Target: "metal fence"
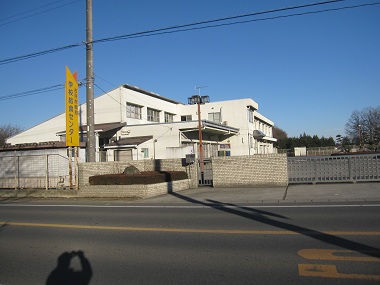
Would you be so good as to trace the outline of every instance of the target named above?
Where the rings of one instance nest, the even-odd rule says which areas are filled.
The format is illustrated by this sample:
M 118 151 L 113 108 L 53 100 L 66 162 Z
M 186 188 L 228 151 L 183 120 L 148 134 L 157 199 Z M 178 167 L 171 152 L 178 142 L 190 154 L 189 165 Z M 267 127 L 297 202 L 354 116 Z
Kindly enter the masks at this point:
M 288 173 L 289 183 L 320 183 L 343 182 L 376 181 L 380 181 L 380 154 L 372 154 L 368 155 L 355 155 L 337 156 L 293 157 L 288 157 Z
M 44 155 L 24 155 L 4 156 L 0 157 L 0 189 L 5 189 L 9 188 L 18 189 L 25 189 L 29 188 L 36 189 L 41 188 L 46 189 L 53 188 L 60 189 L 72 186 L 75 182 L 75 177 L 72 175 L 70 184 L 70 162 L 68 158 L 58 154 L 46 154 Z

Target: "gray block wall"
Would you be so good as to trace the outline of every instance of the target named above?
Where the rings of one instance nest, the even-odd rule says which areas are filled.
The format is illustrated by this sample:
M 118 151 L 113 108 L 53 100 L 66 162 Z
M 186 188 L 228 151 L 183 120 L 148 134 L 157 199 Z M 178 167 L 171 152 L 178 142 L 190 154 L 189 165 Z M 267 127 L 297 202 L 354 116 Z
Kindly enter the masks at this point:
M 264 154 L 263 155 L 224 157 L 217 157 L 212 159 L 213 177 L 213 187 L 265 187 L 288 186 L 287 158 L 285 154 Z

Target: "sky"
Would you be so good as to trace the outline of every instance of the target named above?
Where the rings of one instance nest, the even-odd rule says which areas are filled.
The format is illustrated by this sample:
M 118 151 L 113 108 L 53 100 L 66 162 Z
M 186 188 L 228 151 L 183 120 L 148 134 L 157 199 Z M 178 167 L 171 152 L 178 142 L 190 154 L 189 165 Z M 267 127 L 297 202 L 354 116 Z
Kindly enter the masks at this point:
M 211 101 L 251 98 L 259 104 L 259 113 L 272 121 L 290 136 L 298 136 L 303 133 L 327 137 L 345 134 L 344 128 L 353 111 L 380 106 L 380 0 L 346 0 L 305 8 L 293 9 L 211 23 L 209 25 L 229 24 L 221 26 L 111 41 L 94 43 L 93 52 L 95 83 L 95 97 L 126 83 L 187 104 L 187 98 L 197 93 L 195 86 L 206 86 L 200 89 L 201 95 L 208 95 Z M 78 73 L 78 79 L 84 82 L 86 75 L 86 62 L 85 47 L 82 43 L 86 41 L 86 0 L 0 0 L 0 125 L 12 125 L 27 129 L 64 112 L 65 108 L 63 87 L 52 91 L 29 95 L 29 91 L 65 84 L 65 66 Z M 106 0 L 93 0 L 93 41 L 163 28 L 303 5 L 320 1 L 282 0 L 253 1 L 249 0 Z M 40 56 L 9 63 L 5 60 L 73 44 L 78 46 Z M 374 5 L 287 17 L 282 16 L 367 4 L 378 4 Z M 79 90 L 80 103 L 86 102 L 86 91 L 83 85 Z

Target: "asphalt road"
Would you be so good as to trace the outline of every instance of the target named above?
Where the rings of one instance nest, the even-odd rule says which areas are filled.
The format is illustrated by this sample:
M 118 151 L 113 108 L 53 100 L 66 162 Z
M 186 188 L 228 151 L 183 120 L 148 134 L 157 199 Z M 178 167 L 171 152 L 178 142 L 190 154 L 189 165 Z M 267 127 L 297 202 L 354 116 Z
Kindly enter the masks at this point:
M 354 203 L 271 205 L 242 206 L 230 204 L 219 204 L 212 207 L 200 204 L 179 205 L 167 204 L 156 205 L 140 203 L 110 203 L 106 201 L 43 201 L 29 201 L 0 202 L 0 284 L 73 284 L 79 280 L 84 284 L 306 284 L 380 284 L 380 205 L 376 203 Z M 61 283 L 56 280 L 67 281 Z

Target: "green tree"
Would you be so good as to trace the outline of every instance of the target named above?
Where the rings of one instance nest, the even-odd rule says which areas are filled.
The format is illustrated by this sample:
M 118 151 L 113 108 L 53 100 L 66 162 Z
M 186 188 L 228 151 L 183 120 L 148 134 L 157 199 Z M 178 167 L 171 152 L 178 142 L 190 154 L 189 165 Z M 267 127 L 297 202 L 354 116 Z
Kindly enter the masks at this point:
M 319 138 L 318 135 L 310 136 L 305 133 L 303 134 L 302 134 L 298 137 L 289 137 L 281 139 L 279 139 L 276 145 L 278 148 L 283 149 L 292 149 L 295 147 L 308 147 L 306 148 L 314 147 L 318 147 L 335 146 L 335 141 L 332 137 L 326 138 L 322 136 L 322 138 Z

